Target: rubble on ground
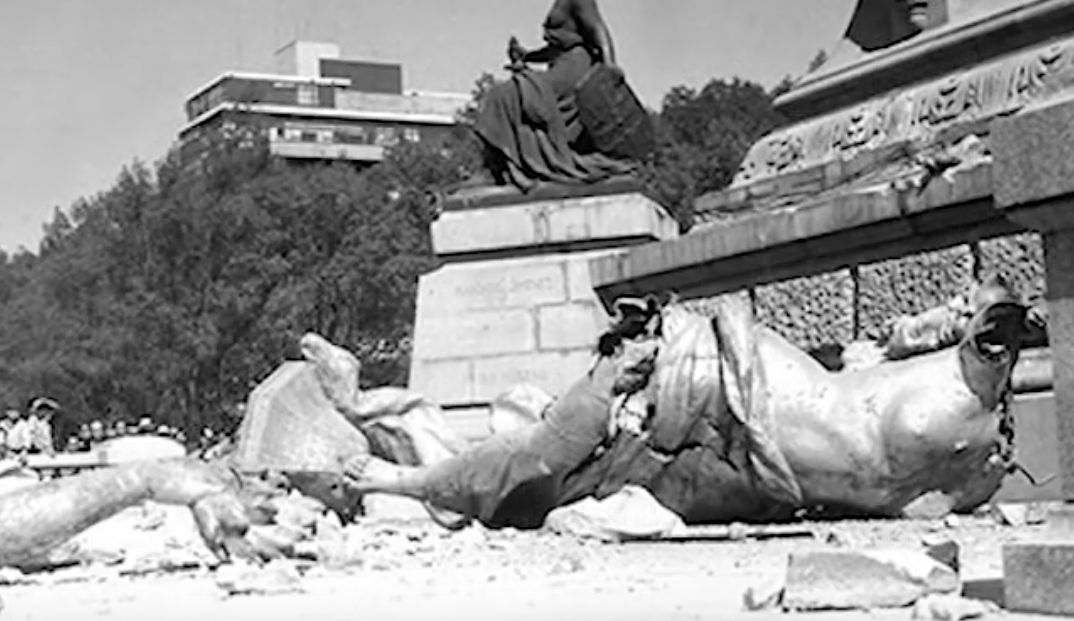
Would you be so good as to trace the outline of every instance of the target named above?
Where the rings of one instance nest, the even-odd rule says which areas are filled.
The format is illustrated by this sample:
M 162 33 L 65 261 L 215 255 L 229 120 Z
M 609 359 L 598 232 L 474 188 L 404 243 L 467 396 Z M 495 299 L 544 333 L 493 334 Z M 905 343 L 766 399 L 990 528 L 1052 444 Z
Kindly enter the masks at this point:
M 899 619 L 971 619 L 990 615 L 996 607 L 959 590 L 967 562 L 965 546 L 971 546 L 970 563 L 980 575 L 982 548 L 992 553 L 1004 541 L 1018 540 L 1035 532 L 1033 525 L 1005 526 L 991 513 L 961 518 L 951 528 L 943 519 L 818 522 L 716 527 L 668 526 L 659 513 L 633 512 L 646 505 L 646 498 L 628 493 L 604 505 L 604 511 L 574 517 L 573 530 L 545 531 L 491 530 L 478 525 L 452 532 L 433 523 L 420 505 L 386 497 L 371 499 L 364 516 L 346 524 L 319 502 L 291 489 L 270 500 L 273 522 L 262 534 L 293 542 L 293 558 L 271 559 L 261 567 L 243 564 L 219 565 L 203 547 L 188 509 L 149 503 L 123 512 L 76 537 L 67 553 L 78 561 L 51 572 L 0 571 L 3 589 L 35 589 L 81 583 L 109 583 L 167 579 L 168 575 L 195 577 L 224 600 L 246 601 L 260 598 L 313 597 L 320 580 L 414 580 L 406 576 L 427 575 L 431 579 L 493 585 L 520 582 L 540 584 L 618 584 L 636 579 L 639 591 L 670 581 L 711 580 L 734 589 L 738 604 L 749 610 L 802 611 L 827 608 L 868 610 L 888 606 L 903 607 Z M 765 533 L 811 531 L 811 538 L 764 537 Z M 741 570 L 751 577 L 737 589 L 731 577 Z M 616 545 L 611 541 L 631 542 L 639 534 L 649 535 L 640 544 Z M 705 568 L 717 568 L 715 576 L 706 577 Z M 591 521 L 594 516 L 610 518 L 609 522 Z M 672 565 L 684 568 L 667 574 Z M 14 597 L 4 590 L 10 606 Z
M 277 595 L 303 592 L 300 572 L 293 563 L 286 561 L 274 561 L 262 567 L 237 564 L 221 566 L 214 575 L 216 585 L 228 596 L 243 595 Z
M 961 621 L 980 618 L 990 613 L 999 612 L 999 606 L 992 602 L 968 598 L 957 595 L 929 595 L 917 601 L 914 606 L 911 618 L 917 620 L 946 621 Z
M 551 531 L 559 534 L 593 538 L 601 541 L 616 542 L 643 539 L 657 539 L 685 531 L 686 527 L 681 518 L 663 506 L 645 489 L 634 486 L 627 486 L 617 493 L 602 500 L 587 498 L 567 506 L 556 509 L 550 513 L 545 522 L 545 527 Z
M 1047 513 L 1047 503 L 996 503 L 991 506 L 991 513 L 996 521 L 1001 525 L 1018 527 L 1018 526 L 1042 524 L 1046 521 Z
M 789 558 L 786 585 L 781 603 L 784 609 L 794 611 L 894 608 L 909 606 L 925 595 L 955 593 L 959 591 L 961 583 L 957 572 L 922 551 L 898 549 L 852 551 L 846 550 L 814 551 L 791 554 Z

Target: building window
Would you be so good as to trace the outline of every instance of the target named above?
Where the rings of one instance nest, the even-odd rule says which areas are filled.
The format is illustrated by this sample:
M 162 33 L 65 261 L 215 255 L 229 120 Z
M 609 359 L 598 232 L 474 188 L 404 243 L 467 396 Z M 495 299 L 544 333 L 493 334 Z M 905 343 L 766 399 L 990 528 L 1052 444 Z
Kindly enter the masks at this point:
M 299 84 L 297 91 L 297 101 L 298 105 L 309 106 L 317 106 L 319 102 L 317 85 L 309 84 Z
M 206 108 L 211 109 L 222 103 L 224 99 L 224 90 L 222 85 L 217 85 L 209 91 L 206 97 Z
M 396 128 L 392 127 L 380 127 L 376 129 L 376 138 L 375 142 L 376 146 L 385 147 L 393 146 L 398 143 L 399 138 Z
M 335 141 L 340 143 L 364 145 L 371 143 L 369 132 L 364 127 L 353 127 L 345 129 L 339 129 L 335 131 Z
M 420 131 L 416 128 L 404 128 L 403 139 L 406 141 L 416 143 L 421 141 L 421 135 Z

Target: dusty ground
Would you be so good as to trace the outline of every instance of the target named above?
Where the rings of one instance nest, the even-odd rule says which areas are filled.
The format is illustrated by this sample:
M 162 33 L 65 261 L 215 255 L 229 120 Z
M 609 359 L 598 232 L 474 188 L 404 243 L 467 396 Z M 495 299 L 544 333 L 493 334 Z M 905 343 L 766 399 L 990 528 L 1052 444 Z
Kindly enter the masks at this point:
M 59 619 L 309 619 L 578 619 L 765 619 L 792 616 L 776 612 L 742 612 L 742 593 L 750 586 L 782 574 L 789 552 L 836 546 L 918 546 L 923 538 L 940 535 L 960 543 L 964 576 L 975 590 L 1001 577 L 1001 543 L 1034 538 L 1044 526 L 1001 526 L 991 517 L 938 521 L 849 522 L 810 524 L 814 537 L 793 539 L 606 544 L 543 533 L 486 530 L 476 526 L 453 534 L 426 522 L 379 520 L 352 527 L 353 565 L 339 569 L 291 565 L 263 574 L 258 584 L 275 594 L 229 595 L 217 582 L 241 572 L 209 568 L 185 509 L 134 509 L 92 529 L 78 540 L 83 549 L 98 559 L 95 564 L 28 576 L 6 575 L 7 586 L 0 587 L 5 606 L 0 616 L 4 621 Z M 910 619 L 910 610 L 796 615 L 808 619 Z M 1032 618 L 1006 614 L 1007 619 Z

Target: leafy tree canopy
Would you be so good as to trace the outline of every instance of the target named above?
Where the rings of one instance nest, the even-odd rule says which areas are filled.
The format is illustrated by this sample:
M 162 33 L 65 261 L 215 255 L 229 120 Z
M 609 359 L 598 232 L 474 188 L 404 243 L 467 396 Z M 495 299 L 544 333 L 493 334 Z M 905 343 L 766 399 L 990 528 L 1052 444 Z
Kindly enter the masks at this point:
M 314 331 L 360 354 L 365 385 L 405 383 L 418 275 L 435 268 L 428 227 L 436 216 L 434 196 L 464 179 L 480 162 L 478 147 L 468 128 L 476 112 L 476 104 L 462 112 L 458 130 L 445 146 L 404 143 L 390 150 L 384 162 L 364 170 L 344 162 L 295 164 L 270 158 L 262 133 L 255 127 L 232 128 L 211 137 L 201 151 L 176 148 L 153 167 L 136 161 L 121 171 L 111 188 L 52 214 L 38 252 L 0 256 L 0 406 L 21 407 L 32 396 L 47 395 L 62 402 L 68 426 L 93 419 L 135 419 L 146 414 L 194 432 L 203 425 L 217 425 L 224 409 L 239 401 L 285 357 L 298 355 L 295 344 L 303 332 Z M 712 81 L 699 90 L 679 86 L 667 93 L 656 119 L 660 146 L 646 165 L 645 177 L 650 189 L 688 229 L 695 197 L 727 185 L 746 150 L 756 139 L 781 123 L 768 94 L 758 85 L 736 79 Z M 473 91 L 477 103 L 493 80 L 486 73 Z

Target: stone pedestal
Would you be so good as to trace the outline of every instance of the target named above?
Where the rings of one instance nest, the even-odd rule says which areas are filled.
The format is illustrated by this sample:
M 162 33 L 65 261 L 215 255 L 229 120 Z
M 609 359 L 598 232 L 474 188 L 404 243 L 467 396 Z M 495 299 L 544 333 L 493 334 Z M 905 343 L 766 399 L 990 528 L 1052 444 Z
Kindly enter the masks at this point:
M 994 196 L 996 206 L 1004 210 L 1010 219 L 1042 234 L 1044 240 L 1049 340 L 1052 356 L 1060 472 L 1064 499 L 1074 502 L 1074 145 L 1074 101 L 1067 100 L 994 122 L 992 133 Z
M 1006 544 L 1003 549 L 1005 607 L 1010 611 L 1039 613 L 1057 615 L 1074 615 L 1074 506 L 1066 505 L 1052 510 L 1049 515 L 1046 533 L 1040 540 Z
M 1030 110 L 995 123 L 992 132 L 994 163 L 995 202 L 1012 220 L 1042 233 L 1044 239 L 1050 347 L 1052 351 L 1059 471 L 1063 499 L 1074 503 L 1074 146 L 1074 102 L 1068 100 Z M 1074 614 L 1074 506 L 1066 505 L 1050 515 L 1050 536 L 1044 541 L 1004 546 L 1005 584 L 1008 609 L 1051 614 Z
M 445 265 L 420 279 L 409 387 L 445 407 L 449 418 L 464 435 L 474 438 L 487 434 L 487 404 L 514 384 L 530 383 L 556 396 L 578 379 L 592 363 L 592 348 L 608 319 L 590 284 L 589 261 L 633 245 L 677 236 L 677 224 L 657 203 L 638 193 L 556 199 L 445 212 L 432 227 L 434 249 Z

